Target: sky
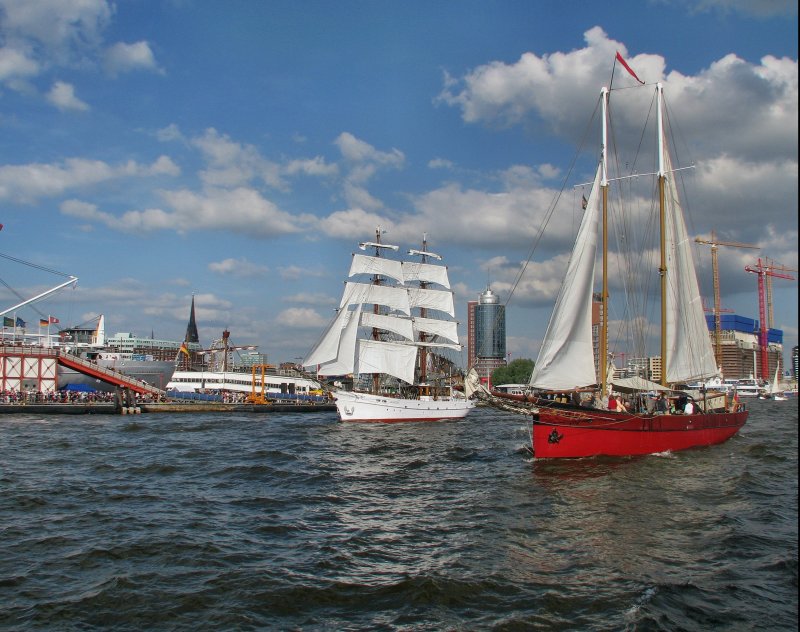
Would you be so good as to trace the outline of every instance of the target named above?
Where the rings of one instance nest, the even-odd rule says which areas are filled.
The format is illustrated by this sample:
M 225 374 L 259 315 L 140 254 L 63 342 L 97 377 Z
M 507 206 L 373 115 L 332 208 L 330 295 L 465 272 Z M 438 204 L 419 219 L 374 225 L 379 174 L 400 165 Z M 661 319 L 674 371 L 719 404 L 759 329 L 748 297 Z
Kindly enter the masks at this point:
M 386 242 L 418 248 L 423 236 L 449 267 L 462 334 L 466 337 L 466 304 L 489 286 L 507 303 L 507 346 L 511 359 L 536 357 L 576 230 L 575 210 L 558 210 L 549 225 L 553 235 L 536 239 L 547 211 L 563 184 L 602 86 L 609 84 L 617 51 L 650 87 L 661 82 L 693 165 L 690 235 L 758 245 L 760 250 L 719 247 L 722 308 L 758 319 L 757 279 L 743 269 L 761 256 L 798 269 L 798 4 L 789 0 L 655 0 L 602 3 L 568 1 L 391 1 L 0 0 L 0 255 L 0 305 L 8 306 L 62 282 L 65 273 L 79 282 L 17 313 L 29 323 L 52 314 L 63 328 L 105 314 L 106 331 L 182 340 L 194 295 L 201 344 L 207 347 L 228 327 L 234 345 L 258 345 L 270 362 L 297 361 L 308 353 L 334 315 L 352 252 L 380 226 Z M 775 327 L 783 329 L 786 351 L 798 342 L 797 280 L 773 279 Z M 709 249 L 698 244 L 695 251 L 701 288 L 709 306 L 713 300 Z M 617 64 L 613 87 L 637 85 Z M 519 283 L 514 283 L 532 251 L 534 255 Z M 566 189 L 562 199 L 572 202 L 577 189 Z

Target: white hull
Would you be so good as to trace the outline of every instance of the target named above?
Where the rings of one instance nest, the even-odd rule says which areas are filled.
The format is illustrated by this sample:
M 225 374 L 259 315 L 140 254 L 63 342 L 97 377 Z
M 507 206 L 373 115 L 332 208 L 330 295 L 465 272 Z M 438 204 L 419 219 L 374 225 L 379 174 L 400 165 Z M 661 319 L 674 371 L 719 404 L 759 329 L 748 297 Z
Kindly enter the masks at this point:
M 334 394 L 338 414 L 341 421 L 370 422 L 392 422 L 439 421 L 464 418 L 474 407 L 474 402 L 465 398 L 425 399 L 407 399 L 337 390 Z
M 166 390 L 191 393 L 196 392 L 221 391 L 239 392 L 246 394 L 252 394 L 254 378 L 251 372 L 223 371 L 175 371 L 168 385 Z M 267 374 L 262 377 L 258 372 L 255 377 L 255 392 L 260 394 L 262 387 L 266 395 L 287 394 L 311 395 L 319 391 L 321 387 L 318 381 L 292 375 Z

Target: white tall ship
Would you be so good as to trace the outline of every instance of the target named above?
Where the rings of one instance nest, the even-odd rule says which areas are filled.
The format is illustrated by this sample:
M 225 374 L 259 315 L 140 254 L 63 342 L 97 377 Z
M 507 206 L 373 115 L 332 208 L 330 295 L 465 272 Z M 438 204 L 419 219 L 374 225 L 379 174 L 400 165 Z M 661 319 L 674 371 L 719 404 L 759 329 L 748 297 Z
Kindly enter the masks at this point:
M 437 421 L 464 418 L 476 404 L 452 388 L 452 364 L 442 355 L 445 350 L 461 351 L 454 316 L 454 302 L 446 267 L 429 261 L 441 261 L 441 256 L 427 250 L 427 239 L 423 237 L 422 249 L 410 249 L 407 254 L 420 260 L 402 261 L 388 258 L 386 254 L 400 250 L 398 246 L 381 243 L 381 231 L 379 227 L 374 242 L 362 242 L 358 247 L 373 254 L 354 254 L 336 317 L 302 364 L 307 367 L 316 367 L 318 376 L 353 376 L 353 391 L 338 389 L 333 392 L 337 409 L 341 421 L 369 422 Z

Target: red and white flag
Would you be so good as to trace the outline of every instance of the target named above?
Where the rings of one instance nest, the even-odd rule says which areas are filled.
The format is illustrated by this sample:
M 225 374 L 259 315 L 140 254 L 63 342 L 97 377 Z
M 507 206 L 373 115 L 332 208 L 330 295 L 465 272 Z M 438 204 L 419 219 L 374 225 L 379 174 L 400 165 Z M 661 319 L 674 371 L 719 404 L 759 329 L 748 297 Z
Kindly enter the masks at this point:
M 617 50 L 616 58 L 621 64 L 630 74 L 633 78 L 637 80 L 641 84 L 646 83 L 640 79 L 623 58 Z

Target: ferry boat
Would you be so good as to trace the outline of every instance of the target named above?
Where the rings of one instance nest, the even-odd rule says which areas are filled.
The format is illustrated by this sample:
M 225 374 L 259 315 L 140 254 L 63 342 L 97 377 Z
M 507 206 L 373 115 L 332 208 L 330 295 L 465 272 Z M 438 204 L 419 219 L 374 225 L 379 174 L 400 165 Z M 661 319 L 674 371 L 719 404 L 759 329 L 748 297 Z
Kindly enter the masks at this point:
M 765 390 L 763 386 L 755 379 L 751 377 L 748 379 L 741 379 L 734 382 L 733 387 L 734 392 L 740 397 L 759 397 L 759 395 L 763 394 Z
M 240 367 L 236 370 L 220 371 L 175 371 L 166 387 L 169 395 L 178 397 L 189 394 L 212 395 L 220 395 L 243 401 L 250 397 L 285 401 L 324 402 L 329 400 L 323 393 L 320 383 L 312 379 L 301 376 L 294 372 L 280 370 L 268 365 L 248 367 Z
M 191 398 L 195 396 L 218 396 L 229 401 L 278 401 L 298 403 L 325 403 L 329 401 L 318 381 L 302 375 L 296 368 L 279 368 L 266 363 L 264 355 L 257 353 L 257 346 L 235 346 L 230 343 L 230 331 L 224 330 L 220 339 L 214 340 L 208 350 L 181 352 L 187 361 L 184 366 L 176 369 L 166 387 L 168 394 L 174 397 Z M 243 355 L 242 351 L 249 352 Z

